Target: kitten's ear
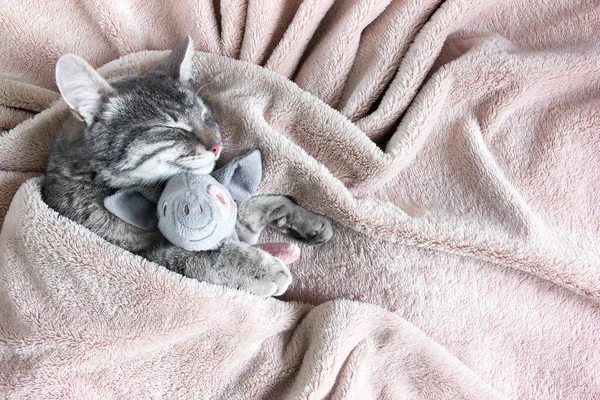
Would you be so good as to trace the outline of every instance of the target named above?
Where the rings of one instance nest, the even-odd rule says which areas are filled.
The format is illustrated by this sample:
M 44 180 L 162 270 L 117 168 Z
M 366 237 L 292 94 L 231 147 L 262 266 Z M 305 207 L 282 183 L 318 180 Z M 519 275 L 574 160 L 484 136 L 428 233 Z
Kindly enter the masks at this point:
M 194 46 L 191 37 L 187 36 L 169 55 L 166 59 L 152 67 L 148 72 L 162 75 L 166 75 L 178 80 L 185 81 L 191 79 L 192 75 L 192 61 L 194 53 Z
M 56 77 L 57 85 L 64 99 L 69 106 L 76 117 L 87 122 L 88 124 L 92 122 L 94 117 L 100 110 L 104 98 L 113 90 L 109 83 L 103 78 L 83 59 L 73 54 L 66 54 L 59 59 L 56 66 Z

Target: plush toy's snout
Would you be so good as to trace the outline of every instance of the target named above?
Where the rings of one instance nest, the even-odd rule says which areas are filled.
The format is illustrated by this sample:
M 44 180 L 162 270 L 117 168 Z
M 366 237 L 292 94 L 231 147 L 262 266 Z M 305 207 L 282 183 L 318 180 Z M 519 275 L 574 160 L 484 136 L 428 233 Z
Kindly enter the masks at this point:
M 171 211 L 169 208 L 173 206 L 175 215 L 174 218 L 181 224 L 189 228 L 198 228 L 206 224 L 206 214 L 204 213 L 206 205 L 203 206 L 200 201 L 194 199 L 191 201 L 178 202 L 169 205 L 168 202 L 164 202 L 159 212 L 161 214 L 161 218 L 166 218 Z

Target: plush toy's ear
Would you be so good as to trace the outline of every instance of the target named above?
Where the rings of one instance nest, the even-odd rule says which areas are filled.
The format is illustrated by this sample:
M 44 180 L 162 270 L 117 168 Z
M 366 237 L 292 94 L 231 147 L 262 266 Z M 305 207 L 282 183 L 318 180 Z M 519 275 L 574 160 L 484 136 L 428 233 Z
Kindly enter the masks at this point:
M 183 81 L 191 80 L 192 74 L 192 63 L 194 52 L 194 46 L 190 36 L 187 36 L 175 49 L 174 48 L 166 59 L 152 67 L 147 73 L 165 75 Z
M 104 205 L 109 211 L 126 222 L 146 231 L 154 231 L 158 229 L 158 218 L 156 212 L 156 203 L 152 202 L 139 192 L 134 190 L 122 190 L 114 194 L 105 198 Z
M 243 156 L 237 157 L 220 169 L 215 171 L 211 174 L 216 180 L 228 189 L 231 195 L 234 200 L 243 201 L 247 200 L 255 194 L 262 179 L 262 158 L 259 150 L 255 149 Z

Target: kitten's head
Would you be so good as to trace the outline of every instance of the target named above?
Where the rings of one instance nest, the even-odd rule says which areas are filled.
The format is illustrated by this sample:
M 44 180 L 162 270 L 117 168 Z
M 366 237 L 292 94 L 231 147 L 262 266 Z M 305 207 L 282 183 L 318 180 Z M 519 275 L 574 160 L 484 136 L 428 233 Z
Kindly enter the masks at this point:
M 167 179 L 178 173 L 193 170 L 202 173 L 211 173 L 220 154 L 221 144 L 221 134 L 212 111 L 198 95 L 189 82 L 192 70 L 193 44 L 188 36 L 166 59 L 141 76 L 130 77 L 109 83 L 98 74 L 87 62 L 77 56 L 69 54 L 59 58 L 56 69 L 57 84 L 62 95 L 76 117 L 85 123 L 84 138 L 90 152 L 90 164 L 113 187 L 152 184 Z

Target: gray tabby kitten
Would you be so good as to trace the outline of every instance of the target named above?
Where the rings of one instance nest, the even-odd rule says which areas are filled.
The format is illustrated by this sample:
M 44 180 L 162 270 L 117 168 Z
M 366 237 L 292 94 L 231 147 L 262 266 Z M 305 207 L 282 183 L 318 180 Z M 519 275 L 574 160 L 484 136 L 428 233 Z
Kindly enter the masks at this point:
M 261 250 L 242 242 L 225 242 L 218 249 L 204 252 L 188 252 L 167 242 L 158 232 L 146 232 L 121 220 L 104 208 L 103 199 L 120 188 L 149 186 L 155 187 L 174 175 L 192 169 L 208 173 L 212 171 L 221 152 L 221 137 L 219 127 L 210 108 L 196 93 L 189 81 L 192 69 L 193 45 L 189 37 L 163 61 L 141 76 L 125 78 L 109 84 L 85 60 L 73 55 L 65 55 L 58 61 L 56 71 L 57 84 L 74 117 L 68 119 L 57 136 L 50 155 L 43 185 L 43 198 L 49 206 L 61 214 L 83 225 L 108 241 L 191 278 L 247 290 L 261 296 L 281 295 L 292 281 L 290 271 L 280 260 Z M 284 196 L 256 196 L 240 204 L 237 229 L 241 240 L 254 244 L 264 226 L 271 226 L 307 242 L 318 243 L 329 240 L 332 235 L 332 227 L 327 219 L 304 209 Z

